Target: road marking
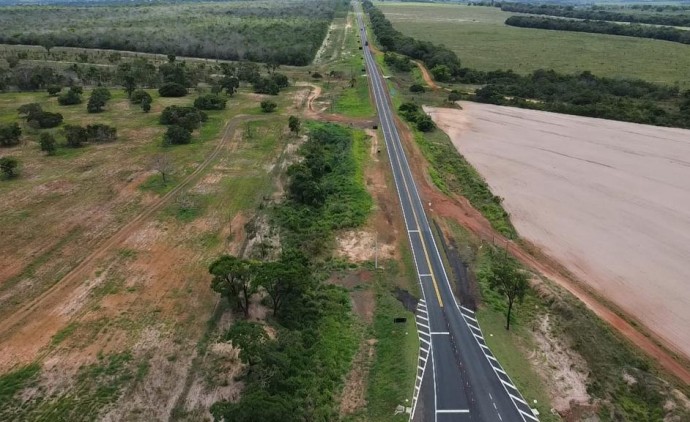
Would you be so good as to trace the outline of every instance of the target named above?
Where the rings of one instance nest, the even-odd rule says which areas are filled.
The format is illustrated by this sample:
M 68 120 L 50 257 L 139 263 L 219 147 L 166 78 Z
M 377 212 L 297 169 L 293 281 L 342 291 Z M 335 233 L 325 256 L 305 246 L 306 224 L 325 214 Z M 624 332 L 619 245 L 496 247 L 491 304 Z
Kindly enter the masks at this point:
M 417 318 L 422 319 L 428 322 L 428 318 L 420 315 L 417 315 Z
M 425 343 L 430 344 L 430 342 L 420 337 L 420 339 L 419 337 L 420 341 L 424 342 Z
M 502 368 L 496 367 L 492 365 L 493 369 L 502 373 L 505 375 L 507 375 L 507 374 Z
M 411 229 L 413 230 L 408 230 L 408 233 L 419 233 L 421 232 L 417 229 Z
M 478 324 L 477 318 L 476 320 L 474 317 L 468 316 L 463 314 L 464 317 L 469 319 L 473 321 Z
M 427 329 L 427 330 L 431 328 L 429 326 L 418 321 L 417 320 L 416 324 L 423 327 Z
M 449 332 L 431 332 L 431 335 L 449 335 Z
M 516 387 L 512 384 L 511 383 L 506 381 L 499 377 L 499 379 L 504 385 L 508 386 L 517 391 Z M 508 391 L 507 393 L 510 395 L 510 394 Z
M 527 413 L 522 410 L 518 408 L 518 411 L 522 414 L 532 419 L 532 420 L 539 421 L 537 417 L 534 416 L 534 414 Z
M 472 310 L 461 305 L 460 306 L 461 309 L 466 311 L 472 314 L 474 314 L 476 313 Z
M 527 402 L 521 398 L 514 395 L 510 393 L 508 393 L 510 397 L 514 400 L 516 400 L 526 405 L 527 405 Z
M 431 274 L 419 274 L 419 277 L 432 277 L 433 279 L 433 275 Z
M 438 409 L 437 408 L 436 413 L 470 413 L 469 409 Z
M 468 323 L 467 322 L 468 327 L 477 331 L 480 333 L 481 333 L 481 329 L 480 328 Z

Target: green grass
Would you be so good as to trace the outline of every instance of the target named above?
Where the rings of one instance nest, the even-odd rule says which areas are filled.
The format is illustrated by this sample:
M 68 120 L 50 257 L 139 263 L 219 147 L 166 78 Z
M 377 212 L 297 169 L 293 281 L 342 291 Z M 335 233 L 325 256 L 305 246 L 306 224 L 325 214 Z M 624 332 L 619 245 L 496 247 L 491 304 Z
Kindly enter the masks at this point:
M 599 76 L 634 78 L 669 84 L 677 83 L 683 88 L 690 88 L 690 46 L 670 42 L 600 34 L 592 34 L 509 27 L 504 24 L 505 19 L 514 14 L 495 8 L 477 6 L 380 2 L 376 4 L 397 29 L 406 35 L 416 38 L 446 45 L 458 54 L 464 66 L 481 70 L 512 69 L 519 73 L 528 73 L 539 68 L 550 69 L 565 73 L 574 73 L 588 70 Z
M 41 368 L 39 364 L 35 363 L 34 363 L 4 374 L 0 376 L 0 409 L 6 404 L 13 402 L 15 394 L 23 389 L 30 384 L 33 379 L 37 376 Z M 0 411 L 0 416 L 1 418 L 5 412 Z
M 341 94 L 337 96 L 333 109 L 333 113 L 342 114 L 351 117 L 369 117 L 373 115 L 373 108 L 370 100 L 368 82 L 365 78 L 358 78 L 354 88 L 347 87 L 343 89 Z
M 385 281 L 385 276 L 378 272 L 377 279 L 376 308 L 373 327 L 374 334 L 377 339 L 375 357 L 370 374 L 370 380 L 367 389 L 367 421 L 407 421 L 407 415 L 399 415 L 396 419 L 392 415 L 393 411 L 397 405 L 410 405 L 411 403 L 417 364 L 419 346 L 414 319 L 414 314 L 406 310 L 402 305 L 390 292 L 391 283 Z M 407 317 L 406 324 L 393 324 L 393 317 Z

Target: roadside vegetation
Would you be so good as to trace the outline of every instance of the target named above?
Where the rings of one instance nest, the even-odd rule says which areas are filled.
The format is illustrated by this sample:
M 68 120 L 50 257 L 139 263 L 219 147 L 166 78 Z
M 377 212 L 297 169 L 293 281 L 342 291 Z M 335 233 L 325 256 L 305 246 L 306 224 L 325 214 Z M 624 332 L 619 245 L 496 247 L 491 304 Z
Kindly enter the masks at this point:
M 72 6 L 20 6 L 4 7 L 0 20 L 0 42 L 7 44 L 43 45 L 48 51 L 55 46 L 78 47 L 136 51 L 233 60 L 244 60 L 299 65 L 309 64 L 321 43 L 336 9 L 346 7 L 347 3 L 340 0 L 317 1 L 309 0 L 293 0 L 286 2 L 266 1 L 257 2 L 189 2 L 174 4 L 146 5 L 115 5 L 94 7 Z

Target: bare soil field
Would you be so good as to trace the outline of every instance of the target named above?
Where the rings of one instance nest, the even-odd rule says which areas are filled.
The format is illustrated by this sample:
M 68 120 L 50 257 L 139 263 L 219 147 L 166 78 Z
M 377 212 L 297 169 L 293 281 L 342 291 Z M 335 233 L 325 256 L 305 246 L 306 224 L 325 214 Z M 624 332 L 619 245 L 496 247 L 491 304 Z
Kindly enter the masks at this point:
M 473 103 L 462 103 L 463 110 L 447 109 L 427 109 L 442 130 L 448 133 L 457 149 L 486 179 L 495 194 L 504 198 L 504 205 L 521 236 L 561 263 L 576 276 L 659 336 L 670 347 L 686 357 L 690 357 L 690 300 L 687 277 L 690 272 L 686 267 L 690 254 L 690 173 L 690 130 L 665 128 Z

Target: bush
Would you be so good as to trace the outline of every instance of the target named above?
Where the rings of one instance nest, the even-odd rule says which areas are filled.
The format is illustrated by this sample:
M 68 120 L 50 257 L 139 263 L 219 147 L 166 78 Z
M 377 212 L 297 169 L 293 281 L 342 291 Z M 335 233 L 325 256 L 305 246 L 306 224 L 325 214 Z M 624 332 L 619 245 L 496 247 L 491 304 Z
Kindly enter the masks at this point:
M 50 96 L 56 96 L 62 89 L 62 87 L 58 85 L 51 85 L 47 87 L 47 91 Z
M 141 104 L 145 101 L 148 100 L 149 103 L 151 103 L 152 99 L 151 95 L 147 92 L 143 90 L 136 90 L 131 94 L 130 101 L 131 103 L 136 104 Z
M 54 137 L 51 133 L 47 132 L 42 132 L 39 137 L 39 142 L 41 150 L 47 153 L 47 155 L 54 155 L 57 150 L 57 145 L 56 141 Z
M 277 105 L 276 103 L 269 100 L 263 100 L 260 105 L 263 112 L 269 113 L 274 111 L 276 109 Z
M 451 102 L 455 102 L 461 100 L 462 98 L 461 94 L 456 90 L 452 90 L 449 94 L 448 97 L 448 101 Z
M 170 125 L 168 129 L 164 136 L 164 145 L 174 145 L 189 144 L 191 141 L 191 131 L 184 127 L 177 125 Z
M 60 113 L 42 112 L 38 113 L 28 116 L 27 120 L 29 125 L 34 128 L 53 128 L 59 126 L 63 121 L 63 117 Z
M 323 77 L 321 73 L 317 72 L 313 72 L 311 75 L 312 78 L 317 79 L 322 79 Z
M 82 103 L 81 93 L 82 95 L 82 87 L 71 87 L 67 92 L 59 96 L 58 97 L 58 103 L 61 105 L 74 105 Z
M 399 113 L 402 115 L 405 120 L 412 122 L 416 122 L 418 116 L 420 112 L 419 106 L 411 102 L 407 102 L 400 105 L 398 109 Z
M 276 84 L 279 88 L 285 88 L 289 86 L 289 81 L 287 76 L 283 74 L 279 73 L 274 73 L 271 78 Z
M 0 146 L 4 147 L 17 145 L 19 143 L 21 135 L 21 128 L 16 122 L 8 124 L 0 125 Z
M 93 124 L 86 127 L 87 136 L 87 140 L 91 142 L 111 142 L 117 140 L 117 132 L 116 128 L 103 124 Z
M 201 123 L 207 120 L 208 116 L 203 112 L 193 107 L 173 106 L 168 106 L 162 111 L 159 121 L 161 124 L 168 125 L 176 125 L 184 127 L 190 132 L 199 127 Z
M 10 179 L 17 175 L 17 170 L 19 166 L 19 162 L 17 158 L 9 156 L 0 158 L 0 171 L 4 174 L 5 178 Z
M 170 82 L 164 84 L 159 88 L 158 92 L 161 97 L 182 97 L 188 94 L 187 89 L 183 86 L 177 83 Z
M 430 116 L 427 115 L 422 113 L 423 114 L 420 114 L 416 120 L 416 123 L 417 129 L 423 132 L 428 132 L 432 131 L 435 127 L 435 125 L 433 121 Z
M 253 85 L 253 89 L 255 93 L 264 94 L 274 95 L 278 95 L 280 89 L 277 83 L 273 79 L 265 78 L 259 78 Z
M 414 84 L 410 86 L 409 91 L 415 93 L 421 93 L 425 92 L 425 87 L 419 84 Z
M 226 104 L 227 100 L 224 98 L 216 94 L 208 94 L 197 97 L 194 102 L 194 107 L 201 110 L 220 110 L 225 109 Z
M 63 131 L 66 141 L 67 146 L 74 148 L 78 148 L 82 146 L 88 139 L 87 133 L 86 129 L 80 126 L 76 125 L 64 125 Z

